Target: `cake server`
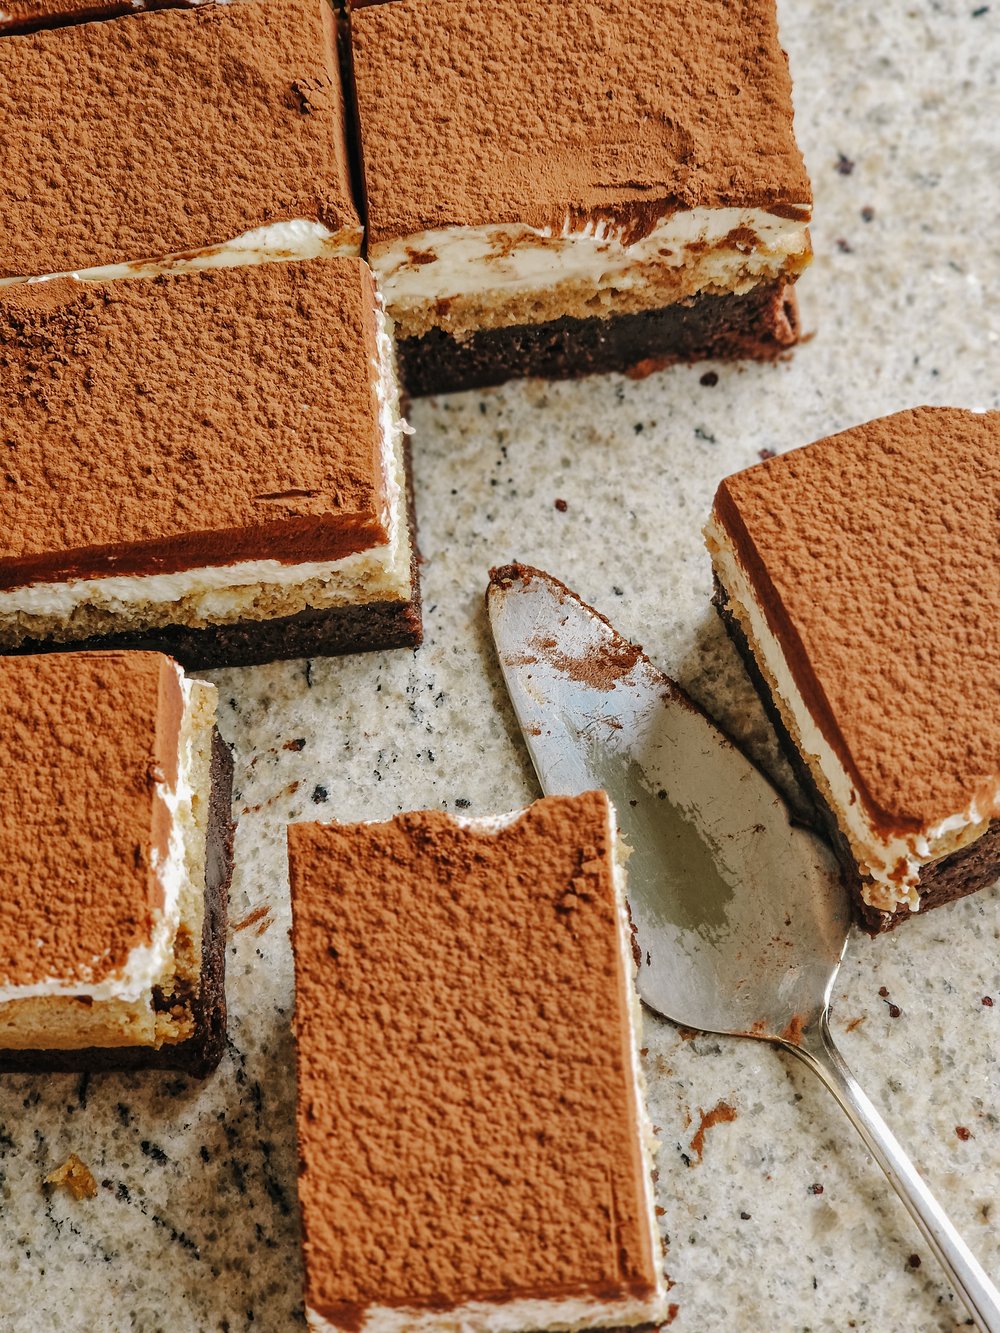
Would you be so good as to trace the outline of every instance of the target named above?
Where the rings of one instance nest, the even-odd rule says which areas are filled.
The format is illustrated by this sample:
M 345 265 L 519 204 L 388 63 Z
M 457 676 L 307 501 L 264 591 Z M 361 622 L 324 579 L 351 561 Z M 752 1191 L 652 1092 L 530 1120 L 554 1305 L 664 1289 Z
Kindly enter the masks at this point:
M 522 564 L 493 570 L 486 605 L 507 689 L 544 793 L 571 794 L 604 787 L 617 808 L 620 829 L 629 848 L 628 893 L 638 957 L 637 985 L 641 998 L 657 1014 L 691 1028 L 770 1041 L 793 1053 L 818 1075 L 841 1104 L 919 1227 L 981 1331 L 1000 1333 L 1000 1296 L 853 1076 L 833 1042 L 828 1020 L 830 997 L 850 932 L 849 902 L 831 851 L 814 834 L 791 823 L 787 806 L 767 779 L 688 697 L 601 616 L 552 577 Z

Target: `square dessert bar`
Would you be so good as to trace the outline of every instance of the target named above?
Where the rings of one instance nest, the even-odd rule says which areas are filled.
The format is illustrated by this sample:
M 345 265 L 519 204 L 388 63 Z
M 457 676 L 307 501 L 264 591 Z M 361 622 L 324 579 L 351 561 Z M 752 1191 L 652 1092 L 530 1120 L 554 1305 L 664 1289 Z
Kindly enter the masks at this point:
M 407 508 L 403 433 L 390 339 L 368 270 L 360 260 L 336 258 L 101 284 L 62 279 L 0 291 L 0 405 L 4 470 L 0 479 L 0 653 L 71 647 L 151 648 L 170 653 L 188 667 L 209 667 L 407 645 L 420 640 L 420 619 Z
M 216 689 L 186 678 L 175 663 L 155 653 L 83 653 L 0 660 L 0 840 L 0 1069 L 10 1071 L 164 1067 L 204 1075 L 217 1065 L 225 1045 L 225 942 L 233 831 L 231 820 L 232 761 L 215 728 Z
M 80 271 L 101 279 L 150 270 L 360 253 L 361 230 L 351 194 L 334 16 L 326 0 L 238 0 L 186 10 L 166 10 L 0 39 L 0 216 L 0 280 Z
M 706 534 L 716 576 L 716 602 L 804 784 L 811 790 L 854 891 L 860 918 L 872 933 L 889 929 L 910 915 L 980 889 L 1000 877 L 1000 663 L 995 646 L 1000 616 L 1000 414 L 922 407 L 865 424 L 748 469 L 721 482 Z
M 613 812 L 603 792 L 548 799 L 507 817 L 458 820 L 437 812 L 409 813 L 382 824 L 291 826 L 288 831 L 295 959 L 300 1181 L 308 1323 L 316 1330 L 497 1333 L 644 1324 L 665 1315 L 665 1296 L 649 1166 L 650 1126 L 645 1112 L 637 1046 L 638 1007 Z
M 797 340 L 797 319 L 790 285 L 809 260 L 810 185 L 793 135 L 790 81 L 771 0 L 626 0 L 498 3 L 494 0 L 397 0 L 354 8 L 350 24 L 368 214 L 368 256 L 398 331 L 401 374 L 413 395 L 495 383 L 519 374 L 563 377 L 601 370 L 646 370 L 706 356 L 775 358 Z

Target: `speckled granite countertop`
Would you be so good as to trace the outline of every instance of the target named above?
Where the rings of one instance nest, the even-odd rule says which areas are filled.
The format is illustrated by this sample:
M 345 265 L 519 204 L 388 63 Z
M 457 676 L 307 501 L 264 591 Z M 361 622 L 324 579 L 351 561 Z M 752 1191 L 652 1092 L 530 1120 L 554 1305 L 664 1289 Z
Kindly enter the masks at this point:
M 993 236 L 1000 194 L 1000 2 L 929 0 L 893 4 L 783 0 L 780 19 L 796 85 L 797 129 L 816 188 L 815 264 L 799 285 L 805 327 L 817 331 L 787 365 L 761 367 L 676 369 L 637 383 L 613 377 L 554 387 L 535 383 L 419 404 L 412 414 L 428 637 L 423 650 L 220 673 L 222 731 L 236 747 L 238 838 L 228 965 L 232 1046 L 218 1074 L 203 1085 L 168 1075 L 12 1078 L 0 1080 L 0 1330 L 283 1331 L 302 1327 L 293 1119 L 292 984 L 283 820 L 380 817 L 423 804 L 484 814 L 518 806 L 538 794 L 494 665 L 481 599 L 488 565 L 517 557 L 550 569 L 603 611 L 727 725 L 766 755 L 769 741 L 758 707 L 709 603 L 710 570 L 699 532 L 718 478 L 755 461 L 761 448 L 787 449 L 857 421 L 920 403 L 1000 408 L 1000 249 Z M 661 1146 L 659 1189 L 678 1328 L 949 1330 L 965 1319 L 924 1244 L 827 1092 L 792 1060 L 756 1043 L 681 1035 L 672 1025 L 646 1017 L 647 1071 Z M 834 1029 L 842 1050 L 989 1271 L 1000 1271 L 1000 955 L 1000 894 L 995 889 L 915 921 L 889 939 L 854 938 L 836 996 Z M 78 1201 L 41 1183 L 74 1150 L 100 1182 L 97 1197 Z M 700 1117 L 725 1101 L 737 1117 L 708 1129 L 697 1154 Z

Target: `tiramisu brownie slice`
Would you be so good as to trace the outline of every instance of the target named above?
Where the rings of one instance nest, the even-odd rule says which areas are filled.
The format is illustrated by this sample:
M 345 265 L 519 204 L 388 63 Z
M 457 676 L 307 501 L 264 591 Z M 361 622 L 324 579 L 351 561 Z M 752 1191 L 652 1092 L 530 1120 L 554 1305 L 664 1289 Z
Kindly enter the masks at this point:
M 523 374 L 562 377 L 598 370 L 647 368 L 706 356 L 775 358 L 797 339 L 790 284 L 809 261 L 810 185 L 793 135 L 790 81 L 776 26 L 774 0 L 628 0 L 498 3 L 492 0 L 397 0 L 353 8 L 352 43 L 367 196 L 369 257 L 397 327 L 402 378 L 411 395 L 486 384 Z
M 0 294 L 0 624 L 0 653 L 79 646 L 157 648 L 193 668 L 416 644 L 421 638 L 403 461 L 403 433 L 391 345 L 368 270 L 359 259 L 337 259 L 230 269 L 99 285 L 67 279 L 18 286 Z
M 0 884 L 0 1070 L 82 1070 L 155 1066 L 206 1074 L 219 1062 L 225 1039 L 224 959 L 233 829 L 231 823 L 232 760 L 215 729 L 216 688 L 186 678 L 173 661 L 154 653 L 83 653 L 0 660 Z
M 648 1155 L 651 1132 L 645 1111 L 637 1047 L 638 1010 L 613 812 L 602 792 L 548 799 L 507 817 L 470 821 L 430 812 L 407 813 L 383 824 L 293 826 L 288 830 L 295 958 L 300 1192 L 306 1271 L 306 1312 L 311 1328 L 359 1333 L 514 1333 L 643 1325 L 666 1313 Z
M 707 534 L 717 581 L 716 601 L 801 775 L 813 791 L 855 891 L 860 916 L 871 932 L 889 929 L 914 911 L 931 908 L 986 886 L 1000 876 L 1000 663 L 995 646 L 1000 616 L 1000 414 L 921 408 L 859 426 L 741 472 L 720 484 Z
M 0 281 L 81 270 L 102 280 L 147 268 L 172 268 L 359 253 L 361 231 L 350 188 L 334 20 L 327 0 L 240 0 L 12 36 L 0 39 L 0 216 Z

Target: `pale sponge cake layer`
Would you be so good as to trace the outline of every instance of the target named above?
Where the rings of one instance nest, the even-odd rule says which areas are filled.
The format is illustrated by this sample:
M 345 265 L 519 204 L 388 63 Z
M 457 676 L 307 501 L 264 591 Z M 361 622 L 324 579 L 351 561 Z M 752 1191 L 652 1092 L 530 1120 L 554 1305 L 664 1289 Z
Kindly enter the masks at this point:
M 409 1330 L 580 1328 L 653 1322 L 666 1310 L 647 1154 L 650 1131 L 642 1105 L 631 959 L 612 813 L 603 792 L 547 799 L 511 816 L 479 821 L 420 811 L 375 825 L 293 825 L 289 830 L 299 1087 L 298 1121 L 308 1320 L 315 1329 L 346 1327 L 373 1333 Z
M 457 338 L 478 330 L 653 311 L 700 295 L 744 295 L 761 282 L 794 281 L 812 259 L 809 229 L 803 220 L 774 217 L 759 210 L 697 209 L 664 216 L 648 234 L 633 240 L 611 221 L 600 219 L 574 229 L 568 219 L 561 230 L 508 226 L 441 229 L 370 247 L 369 258 L 400 337 L 418 337 L 438 328 Z

